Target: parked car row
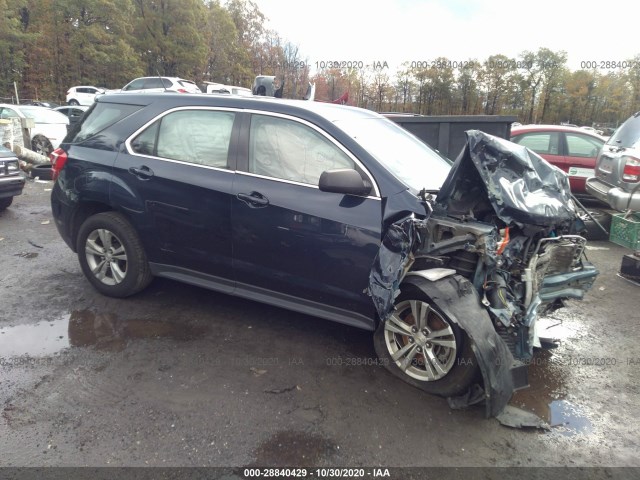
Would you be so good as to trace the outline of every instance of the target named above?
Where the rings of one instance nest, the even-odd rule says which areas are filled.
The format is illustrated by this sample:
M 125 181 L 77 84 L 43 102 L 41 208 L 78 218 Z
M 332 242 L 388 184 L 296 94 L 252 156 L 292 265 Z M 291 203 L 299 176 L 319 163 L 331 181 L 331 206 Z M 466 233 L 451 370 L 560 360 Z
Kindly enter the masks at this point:
M 511 141 L 527 147 L 567 173 L 569 177 L 572 193 L 579 195 L 587 195 L 609 205 L 613 209 L 620 211 L 640 211 L 640 112 L 637 112 L 614 131 L 610 137 L 603 137 L 592 127 L 573 127 L 566 125 L 538 125 L 514 126 L 511 131 Z
M 582 195 L 586 194 L 585 185 L 587 178 L 593 176 L 597 157 L 605 143 L 605 139 L 598 135 L 587 130 L 575 127 L 556 125 L 526 125 L 511 128 L 511 141 L 524 146 L 537 153 L 550 163 L 556 166 L 568 174 L 572 193 Z
M 98 95 L 117 92 L 128 93 L 151 93 L 167 91 L 183 93 L 202 93 L 194 82 L 177 77 L 154 76 L 137 78 L 128 83 L 121 89 L 111 90 L 99 87 L 91 86 L 77 86 L 69 88 L 66 95 L 66 103 L 71 106 L 90 106 Z

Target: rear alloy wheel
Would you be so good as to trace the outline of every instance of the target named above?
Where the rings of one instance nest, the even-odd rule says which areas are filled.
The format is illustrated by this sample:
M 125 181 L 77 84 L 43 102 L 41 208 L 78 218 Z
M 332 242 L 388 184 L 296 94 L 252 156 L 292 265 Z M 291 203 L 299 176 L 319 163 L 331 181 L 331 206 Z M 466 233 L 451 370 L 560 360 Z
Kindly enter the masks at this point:
M 377 354 L 392 373 L 407 382 L 429 393 L 447 397 L 463 394 L 476 379 L 478 374 L 478 367 L 467 335 L 434 305 L 419 288 L 407 284 L 396 303 L 396 310 L 385 323 L 380 323 L 374 335 L 374 341 Z
M 81 227 L 78 236 L 77 247 L 78 257 L 84 274 L 97 290 L 108 296 L 117 297 L 126 297 L 132 295 L 145 288 L 150 282 L 152 277 L 143 247 L 136 232 L 126 219 L 121 214 L 114 212 L 105 212 L 93 216 L 87 219 Z
M 32 150 L 37 153 L 44 156 L 48 157 L 51 152 L 53 151 L 53 147 L 50 141 L 45 137 L 41 135 L 36 135 L 32 140 L 31 145 L 32 143 Z

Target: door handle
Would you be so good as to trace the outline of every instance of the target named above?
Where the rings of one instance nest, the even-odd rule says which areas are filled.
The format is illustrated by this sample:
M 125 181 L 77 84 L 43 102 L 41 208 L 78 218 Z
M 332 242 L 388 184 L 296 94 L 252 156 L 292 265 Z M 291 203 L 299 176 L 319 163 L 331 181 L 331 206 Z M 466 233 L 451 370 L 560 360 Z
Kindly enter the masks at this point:
M 244 202 L 249 206 L 253 208 L 265 207 L 269 204 L 269 200 L 266 197 L 259 193 L 254 191 L 249 194 L 245 193 L 238 193 L 237 196 L 238 199 Z
M 143 165 L 139 168 L 135 167 L 130 167 L 128 171 L 142 180 L 147 180 L 154 176 L 154 172 L 148 167 Z

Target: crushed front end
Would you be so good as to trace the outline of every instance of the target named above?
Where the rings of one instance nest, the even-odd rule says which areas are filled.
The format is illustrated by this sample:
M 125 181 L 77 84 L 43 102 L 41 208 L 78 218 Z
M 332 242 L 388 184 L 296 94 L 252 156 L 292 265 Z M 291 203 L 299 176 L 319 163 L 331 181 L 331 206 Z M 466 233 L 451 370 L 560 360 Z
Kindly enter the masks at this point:
M 382 320 L 388 319 L 401 282 L 418 283 L 436 305 L 469 334 L 483 379 L 483 389 L 471 389 L 467 395 L 449 399 L 452 407 L 460 407 L 484 401 L 487 413 L 510 425 L 526 425 L 528 420 L 505 410 L 514 390 L 527 386 L 527 360 L 533 356 L 533 347 L 541 347 L 536 319 L 563 306 L 566 299 L 580 299 L 592 285 L 599 271 L 586 260 L 584 252 L 586 241 L 579 233 L 584 227 L 577 214 L 566 174 L 523 147 L 478 131 L 469 131 L 467 144 L 435 199 L 423 191 L 420 195 L 428 211 L 425 219 L 406 218 L 394 225 L 387 235 L 377 263 L 372 270 L 370 292 Z M 433 273 L 440 273 L 436 282 Z M 538 426 L 534 420 L 528 424 Z
M 416 253 L 419 269 L 436 265 L 454 269 L 472 282 L 490 315 L 496 330 L 506 343 L 516 359 L 526 360 L 532 357 L 534 347 L 541 347 L 536 328 L 536 319 L 563 306 L 566 299 L 581 299 L 593 283 L 599 271 L 584 256 L 586 240 L 577 233 L 584 227 L 577 215 L 566 174 L 525 148 L 479 131 L 469 131 L 467 144 L 434 202 L 434 213 L 426 224 L 422 246 Z

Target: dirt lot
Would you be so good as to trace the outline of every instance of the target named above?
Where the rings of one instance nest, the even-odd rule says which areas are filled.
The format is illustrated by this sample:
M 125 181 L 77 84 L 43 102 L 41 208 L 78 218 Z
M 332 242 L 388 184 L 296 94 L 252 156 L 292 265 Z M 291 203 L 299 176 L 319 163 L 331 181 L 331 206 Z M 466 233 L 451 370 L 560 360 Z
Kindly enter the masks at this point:
M 602 272 L 586 300 L 556 313 L 556 335 L 564 340 L 558 349 L 539 354 L 530 365 L 531 389 L 519 392 L 512 402 L 534 410 L 554 426 L 549 432 L 511 429 L 483 416 L 482 407 L 452 412 L 444 399 L 432 397 L 398 381 L 375 363 L 370 333 L 158 278 L 146 291 L 127 300 L 108 299 L 96 293 L 82 275 L 76 258 L 59 237 L 50 214 L 48 183 L 28 183 L 24 193 L 0 218 L 0 466 L 231 466 L 260 465 L 293 466 L 640 466 L 639 297 L 640 288 L 616 276 L 622 255 L 628 251 L 607 242 L 593 242 L 587 254 Z

